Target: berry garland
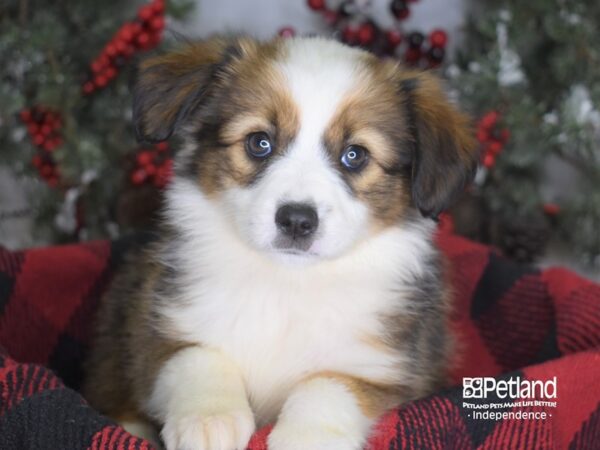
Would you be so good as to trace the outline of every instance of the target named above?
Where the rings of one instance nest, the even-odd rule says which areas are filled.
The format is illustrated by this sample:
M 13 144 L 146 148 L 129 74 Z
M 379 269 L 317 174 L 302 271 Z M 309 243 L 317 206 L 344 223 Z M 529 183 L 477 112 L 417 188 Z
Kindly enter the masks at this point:
M 137 13 L 137 18 L 133 21 L 123 24 L 101 51 L 100 55 L 91 63 L 86 81 L 82 84 L 82 95 L 89 95 L 105 87 L 118 76 L 118 71 L 131 59 L 136 52 L 149 50 L 157 46 L 161 39 L 165 24 L 165 0 L 153 0 L 140 8 Z M 62 144 L 63 138 L 60 131 L 62 127 L 62 120 L 60 112 L 41 106 L 35 106 L 19 112 L 19 118 L 26 127 L 29 135 L 37 150 L 31 161 L 41 177 L 51 187 L 59 187 L 60 173 L 56 160 L 51 153 Z M 168 175 L 155 175 L 158 180 L 168 179 Z M 156 181 L 156 185 L 165 185 L 166 181 Z M 160 174 L 168 171 L 161 168 Z
M 139 150 L 135 156 L 135 160 L 134 167 L 130 174 L 130 180 L 132 184 L 138 186 L 148 182 L 159 188 L 164 188 L 171 179 L 173 166 L 172 151 L 167 142 L 156 143 L 153 148 L 143 148 Z
M 36 152 L 32 158 L 32 165 L 37 169 L 40 176 L 49 186 L 53 187 L 57 186 L 60 180 L 60 174 L 55 160 L 52 154 L 54 150 L 62 144 L 63 138 L 61 133 L 62 125 L 62 119 L 59 112 L 42 106 L 37 106 L 30 109 L 24 109 L 19 114 L 20 119 L 26 127 L 29 135 L 36 148 Z
M 504 148 L 510 137 L 510 131 L 506 128 L 501 128 L 499 124 L 501 120 L 500 114 L 496 111 L 490 111 L 483 116 L 479 121 L 477 125 L 477 137 L 482 149 L 481 154 L 483 166 L 489 169 L 494 167 L 497 158 Z
M 83 83 L 82 90 L 85 96 L 105 87 L 118 75 L 118 70 L 129 61 L 136 52 L 149 50 L 157 46 L 161 39 L 165 24 L 164 14 L 165 10 L 165 0 L 154 0 L 138 9 L 136 20 L 123 24 L 101 51 L 100 55 L 90 64 L 90 72 L 87 80 Z
M 400 24 L 410 16 L 410 4 L 417 1 L 392 0 L 389 6 L 391 13 L 397 21 L 396 27 L 387 30 L 380 28 L 372 18 L 366 13 L 364 5 L 360 6 L 358 0 L 345 0 L 335 9 L 330 9 L 324 0 L 306 0 L 310 9 L 323 15 L 327 23 L 335 29 L 340 40 L 349 45 L 362 47 L 380 56 L 395 57 L 401 57 L 407 65 L 425 68 L 436 68 L 443 62 L 448 39 L 447 33 L 440 29 L 433 30 L 427 37 L 422 33 L 417 31 L 406 33 L 402 31 Z M 280 36 L 289 37 L 295 35 L 295 30 L 290 26 L 282 28 L 279 32 Z
M 493 169 L 496 164 L 496 160 L 502 152 L 510 138 L 510 131 L 506 128 L 501 127 L 502 118 L 498 111 L 489 111 L 477 122 L 477 138 L 481 147 L 481 164 L 488 170 Z M 546 203 L 541 206 L 544 213 L 548 216 L 553 217 L 558 215 L 561 210 L 560 206 L 554 203 Z

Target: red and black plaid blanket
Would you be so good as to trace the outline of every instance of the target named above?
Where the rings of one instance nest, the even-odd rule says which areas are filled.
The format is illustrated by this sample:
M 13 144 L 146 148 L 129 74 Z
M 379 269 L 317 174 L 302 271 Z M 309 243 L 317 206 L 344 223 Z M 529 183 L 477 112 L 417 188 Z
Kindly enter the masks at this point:
M 457 298 L 453 322 L 460 341 L 462 357 L 453 374 L 453 388 L 392 411 L 381 420 L 369 444 L 369 449 L 555 449 L 600 449 L 600 287 L 563 269 L 537 270 L 511 263 L 483 246 L 455 236 L 443 235 L 438 243 L 451 261 L 451 274 Z M 127 433 L 117 425 L 90 408 L 77 392 L 81 378 L 81 362 L 90 338 L 90 325 L 100 297 L 132 239 L 11 252 L 0 249 L 0 449 L 150 449 L 150 444 Z M 492 395 L 485 398 L 471 398 L 474 391 L 463 391 L 462 377 L 495 377 L 496 381 L 556 379 L 557 394 L 553 402 L 540 404 L 521 398 L 503 398 Z M 250 444 L 250 450 L 264 450 L 267 428 L 255 434 Z M 546 418 L 521 418 L 517 413 L 545 413 Z M 493 419 L 480 417 L 486 411 L 496 415 Z M 470 380 L 471 386 L 482 388 L 479 381 Z

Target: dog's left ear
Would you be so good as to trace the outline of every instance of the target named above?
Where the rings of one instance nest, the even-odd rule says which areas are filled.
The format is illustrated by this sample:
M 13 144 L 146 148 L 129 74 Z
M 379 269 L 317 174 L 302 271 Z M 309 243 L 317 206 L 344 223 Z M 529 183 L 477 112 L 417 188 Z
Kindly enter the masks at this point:
M 474 177 L 478 154 L 469 119 L 461 113 L 449 102 L 436 77 L 427 73 L 408 73 L 400 82 L 401 92 L 410 130 L 413 149 L 412 154 L 412 195 L 413 203 L 425 217 L 436 217 L 451 204 L 464 188 Z
M 155 142 L 167 139 L 183 125 L 195 109 L 210 92 L 211 88 L 225 79 L 228 67 L 234 61 L 253 49 L 256 45 L 255 41 L 245 38 L 214 38 L 188 44 L 177 50 L 143 60 L 139 65 L 133 92 L 133 120 L 138 141 Z

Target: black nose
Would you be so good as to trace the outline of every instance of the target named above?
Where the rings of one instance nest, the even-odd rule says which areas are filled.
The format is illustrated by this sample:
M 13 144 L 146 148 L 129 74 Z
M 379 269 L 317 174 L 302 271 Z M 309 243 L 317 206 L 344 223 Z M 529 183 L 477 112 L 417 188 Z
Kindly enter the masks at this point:
M 317 229 L 319 220 L 316 210 L 310 205 L 298 203 L 290 203 L 282 206 L 277 210 L 275 217 L 275 221 L 280 231 L 284 234 L 294 238 L 299 237 L 306 237 L 312 234 Z

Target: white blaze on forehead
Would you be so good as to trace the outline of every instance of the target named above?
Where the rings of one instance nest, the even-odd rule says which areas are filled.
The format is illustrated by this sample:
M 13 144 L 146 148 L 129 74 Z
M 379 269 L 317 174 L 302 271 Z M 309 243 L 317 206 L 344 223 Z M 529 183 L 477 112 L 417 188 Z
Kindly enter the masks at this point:
M 301 147 L 303 152 L 320 148 L 323 134 L 326 128 L 337 111 L 342 101 L 352 90 L 356 84 L 358 75 L 364 68 L 361 58 L 361 51 L 340 44 L 334 41 L 315 38 L 308 39 L 290 39 L 285 42 L 286 50 L 284 60 L 279 63 L 279 68 L 282 72 L 287 82 L 290 93 L 300 113 L 300 127 L 295 147 Z

